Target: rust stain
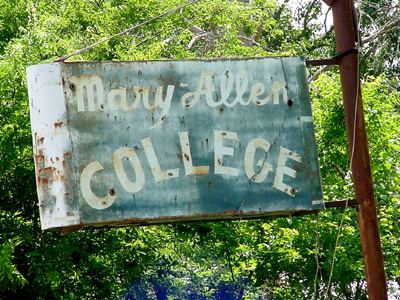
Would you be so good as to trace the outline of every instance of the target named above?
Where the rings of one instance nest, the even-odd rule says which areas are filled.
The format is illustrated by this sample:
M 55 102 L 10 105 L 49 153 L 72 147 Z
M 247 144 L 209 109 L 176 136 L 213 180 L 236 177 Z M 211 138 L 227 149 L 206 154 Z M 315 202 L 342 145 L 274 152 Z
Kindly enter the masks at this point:
M 59 121 L 54 123 L 55 128 L 61 128 L 64 123 L 65 122 Z
M 37 146 L 38 144 L 38 140 L 37 135 L 38 135 L 36 131 L 34 134 L 35 145 Z
M 253 165 L 258 162 L 255 157 L 250 167 L 246 165 L 247 162 L 242 163 L 244 150 L 246 149 L 246 143 L 250 138 L 257 138 L 257 135 L 261 131 L 256 123 L 253 127 L 249 121 L 255 119 L 256 115 L 249 115 L 250 120 L 246 119 L 243 115 L 243 122 L 234 122 L 231 124 L 231 119 L 225 120 L 226 118 L 245 113 L 244 110 L 241 111 L 232 108 L 232 106 L 228 106 L 234 102 L 227 100 L 227 106 L 220 105 L 216 107 L 214 106 L 209 111 L 217 116 L 218 121 L 206 122 L 200 112 L 203 113 L 203 110 L 184 110 L 184 102 L 179 105 L 182 106 L 185 116 L 182 116 L 181 111 L 176 114 L 172 114 L 172 107 L 170 111 L 169 104 L 162 99 L 166 97 L 165 92 L 160 96 L 165 105 L 156 106 L 157 101 L 146 102 L 143 88 L 139 93 L 143 93 L 143 95 L 137 95 L 140 106 L 144 106 L 147 109 L 146 113 L 139 116 L 143 121 L 151 125 L 151 121 L 154 123 L 156 120 L 167 121 L 172 131 L 184 129 L 191 141 L 195 141 L 195 146 L 191 148 L 188 142 L 186 143 L 187 149 L 190 149 L 182 152 L 182 147 L 186 146 L 181 139 L 176 142 L 176 132 L 174 132 L 174 138 L 163 138 L 157 141 L 158 133 L 141 135 L 142 125 L 140 121 L 139 123 L 132 122 L 128 114 L 114 115 L 116 113 L 106 100 L 104 106 L 102 101 L 104 100 L 99 93 L 96 100 L 96 93 L 104 90 L 106 96 L 107 88 L 99 90 L 97 85 L 92 94 L 95 112 L 98 113 L 99 107 L 101 110 L 106 109 L 105 113 L 107 118 L 102 117 L 99 121 L 103 122 L 104 120 L 108 122 L 113 120 L 113 115 L 117 124 L 114 123 L 107 127 L 107 132 L 102 133 L 102 138 L 106 139 L 106 143 L 115 146 L 115 140 L 110 137 L 111 129 L 114 130 L 114 126 L 118 126 L 118 130 L 124 137 L 124 139 L 118 139 L 117 147 L 125 146 L 131 148 L 129 151 L 132 152 L 132 150 L 139 151 L 145 151 L 146 149 L 136 138 L 149 136 L 148 138 L 153 138 L 156 145 L 156 150 L 159 150 L 158 147 L 163 148 L 168 146 L 168 143 L 174 147 L 162 154 L 156 151 L 156 157 L 160 163 L 158 166 L 160 171 L 151 169 L 152 173 L 149 172 L 148 150 L 145 153 L 136 153 L 141 155 L 137 155 L 135 164 L 131 161 L 133 169 L 123 170 L 130 178 L 133 172 L 139 173 L 139 164 L 145 169 L 144 176 L 146 178 L 146 184 L 143 183 L 143 188 L 157 186 L 151 178 L 161 174 L 163 180 L 165 179 L 170 181 L 163 182 L 163 186 L 166 186 L 168 182 L 171 182 L 171 186 L 175 189 L 171 192 L 165 193 L 164 187 L 154 192 L 165 194 L 165 197 L 168 201 L 175 201 L 177 209 L 181 209 L 182 206 L 184 210 L 186 199 L 179 193 L 181 188 L 178 183 L 178 179 L 186 180 L 181 186 L 185 186 L 187 183 L 199 185 L 194 188 L 201 188 L 202 192 L 198 194 L 201 198 L 206 197 L 211 200 L 221 197 L 221 201 L 224 206 L 227 205 L 227 209 L 209 212 L 208 210 L 213 210 L 213 206 L 198 205 L 194 196 L 190 195 L 191 199 L 189 199 L 189 210 L 191 211 L 188 213 L 184 211 L 183 214 L 177 216 L 160 216 L 143 214 L 130 214 L 130 209 L 140 209 L 136 206 L 135 193 L 128 194 L 129 199 L 133 198 L 132 207 L 130 203 L 128 206 L 121 205 L 121 208 L 118 208 L 118 220 L 115 220 L 114 224 L 123 225 L 124 222 L 133 224 L 167 223 L 172 221 L 173 222 L 185 221 L 186 220 L 201 220 L 203 218 L 211 220 L 222 218 L 227 219 L 254 213 L 246 211 L 246 207 L 243 208 L 245 210 L 235 209 L 236 206 L 234 202 L 232 206 L 231 202 L 226 199 L 233 195 L 234 191 L 229 192 L 226 190 L 222 194 L 226 194 L 221 197 L 220 189 L 225 187 L 225 177 L 221 181 L 213 177 L 220 178 L 215 171 L 214 163 L 218 165 L 226 164 L 228 166 L 241 168 L 241 175 L 230 179 L 229 185 L 236 186 L 243 183 L 240 181 L 245 174 L 242 169 L 243 166 L 247 166 L 247 169 L 253 169 L 257 168 Z M 68 202 L 65 203 L 65 210 L 61 211 L 69 216 L 70 214 L 68 211 L 73 212 L 76 208 L 72 204 L 76 195 L 76 178 L 79 178 L 84 167 L 80 167 L 85 162 L 86 167 L 86 156 L 84 161 L 81 159 L 80 152 L 73 153 L 73 158 L 77 160 L 72 163 L 72 141 L 69 141 L 68 147 L 61 145 L 54 145 L 54 149 L 47 149 L 41 145 L 45 143 L 42 135 L 46 138 L 46 144 L 54 138 L 54 142 L 61 137 L 64 138 L 63 135 L 71 132 L 72 130 L 79 130 L 79 126 L 87 126 L 93 124 L 75 123 L 76 120 L 59 115 L 47 120 L 47 124 L 42 125 L 53 129 L 50 135 L 45 135 L 47 131 L 42 133 L 41 131 L 34 135 L 34 142 L 37 142 L 35 152 L 39 153 L 41 147 L 46 155 L 37 158 L 37 162 L 43 162 L 43 164 L 37 164 L 39 167 L 37 172 L 39 184 L 49 184 L 49 186 L 40 186 L 40 197 L 46 196 L 46 193 L 50 194 L 49 204 L 46 203 L 46 215 L 51 209 L 55 210 L 62 206 L 52 208 L 54 195 L 57 192 L 56 198 L 61 200 L 68 199 Z M 76 226 L 65 226 L 69 228 L 53 228 L 53 230 L 64 230 L 65 232 L 83 227 L 110 225 L 113 224 L 113 220 L 87 217 L 86 215 L 81 216 L 78 208 L 76 214 L 76 220 L 74 222 L 81 222 Z M 132 89 L 131 76 L 125 76 L 125 79 L 118 79 L 108 83 L 109 86 L 108 90 L 117 89 L 118 87 L 124 88 L 124 92 L 127 92 L 126 96 L 128 103 L 134 101 L 137 94 L 136 89 L 134 93 Z M 110 164 L 110 153 L 107 152 L 107 160 L 103 159 L 105 154 L 96 151 L 98 149 L 87 148 L 92 150 L 88 151 L 87 156 L 94 154 L 93 161 L 98 159 L 98 161 L 105 169 L 104 174 L 107 174 L 111 168 L 111 175 L 115 176 L 115 172 L 112 170 L 115 165 Z M 218 135 L 212 133 L 216 130 L 224 137 L 221 138 L 222 148 L 215 150 L 215 137 Z M 109 188 L 109 176 L 104 179 L 103 175 L 98 176 L 96 179 L 102 181 L 102 188 Z M 226 91 L 226 94 L 235 98 L 234 74 L 228 72 L 225 75 L 231 77 L 233 83 L 232 92 L 233 94 Z M 124 187 L 119 186 L 108 191 L 110 196 L 122 192 Z M 208 135 L 198 134 L 197 127 L 205 125 L 210 126 L 204 129 L 204 133 L 207 128 Z M 199 105 L 212 106 L 207 102 L 205 97 L 201 97 L 197 108 L 203 107 Z M 163 81 L 163 77 L 160 76 L 162 82 L 177 86 L 179 85 L 179 81 L 168 80 Z M 190 85 L 185 85 L 185 92 L 195 92 L 190 88 L 193 82 L 189 82 Z M 88 99 L 84 99 L 84 110 L 89 111 Z M 154 88 L 150 89 L 149 98 L 156 97 Z M 271 215 L 270 211 L 255 212 L 258 215 Z M 229 138 L 232 130 L 233 133 L 238 133 L 238 138 Z M 246 101 L 250 91 L 246 91 L 246 94 L 240 94 L 244 97 L 242 100 Z M 237 142 L 228 142 L 230 139 L 238 142 L 240 151 L 237 154 Z M 196 176 L 191 177 L 189 175 L 210 175 L 199 178 Z M 231 160 L 227 159 L 227 163 L 222 157 L 232 156 Z M 229 151 L 235 150 L 235 155 L 229 155 Z M 62 226 L 64 223 L 56 223 L 52 226 Z M 71 90 L 64 97 L 71 97 Z M 215 92 L 218 102 L 220 98 L 217 91 Z M 133 136 L 128 133 L 133 130 L 136 134 Z M 143 76 L 142 71 L 137 72 L 139 76 Z M 125 166 L 126 159 L 124 158 L 124 168 L 128 167 L 127 169 L 131 167 Z M 219 151 L 221 155 L 212 155 Z M 186 117 L 192 112 L 193 117 Z M 178 198 L 183 200 L 176 204 Z M 239 128 L 236 128 L 234 124 L 238 123 Z M 196 89 L 196 81 L 192 88 Z M 140 135 L 136 136 L 137 131 L 140 131 Z M 220 80 L 217 74 L 215 80 Z M 244 89 L 245 85 L 239 86 L 240 88 Z M 270 123 L 267 117 L 265 123 Z M 176 180 L 170 180 L 171 178 L 177 177 Z M 238 139 L 241 138 L 241 134 L 243 134 L 243 140 Z M 110 107 L 111 113 L 106 110 Z M 258 206 L 253 206 L 252 209 L 256 209 Z M 51 190 L 52 185 L 54 185 L 54 190 Z M 121 198 L 126 197 L 121 193 Z M 100 203 L 105 200 L 100 198 Z M 140 146 L 134 145 L 139 142 Z M 241 103 L 235 101 L 239 106 Z M 118 183 L 119 177 L 115 179 Z M 147 71 L 144 72 L 147 78 Z M 281 102 L 282 95 L 279 95 Z M 277 125 L 272 124 L 276 129 Z M 207 166 L 200 166 L 205 163 Z M 68 83 L 64 90 L 68 88 Z M 104 145 L 103 142 L 97 144 Z M 177 168 L 172 170 L 172 166 Z M 131 183 L 135 183 L 131 178 Z M 100 193 L 104 196 L 104 191 Z M 106 88 L 106 82 L 103 83 Z M 257 94 L 260 98 L 263 96 Z M 186 98 L 191 101 L 192 98 Z M 227 108 L 227 114 L 224 114 Z M 161 130 L 160 135 L 164 133 Z M 236 159 L 239 165 L 236 165 Z M 63 187 L 56 190 L 57 187 Z M 125 90 L 125 82 L 127 85 Z M 186 104 L 187 108 L 190 104 Z M 254 129 L 254 137 L 252 134 Z M 290 147 L 290 145 L 282 145 Z M 140 196 L 136 196 L 138 200 Z M 246 84 L 246 87 L 251 88 Z M 125 97 L 125 94 L 120 97 Z M 254 103 L 254 98 L 251 108 Z M 77 141 L 78 144 L 82 141 Z M 201 148 L 198 147 L 201 143 Z M 47 150 L 52 150 L 48 153 Z M 69 128 L 70 123 L 72 126 Z M 261 152 L 262 149 L 257 151 Z M 216 85 L 218 87 L 218 81 Z M 225 87 L 225 91 L 228 87 Z M 87 94 L 85 97 L 89 97 Z M 123 107 L 119 107 L 121 110 Z M 167 114 L 171 112 L 171 115 Z M 50 126 L 54 124 L 54 127 Z M 145 216 L 151 216 L 151 218 Z
M 207 175 L 209 174 L 209 170 L 208 166 L 198 166 L 192 170 L 192 175 Z
M 44 163 L 44 155 L 37 154 L 36 156 L 35 154 L 35 161 L 38 163 Z
M 39 173 L 53 173 L 53 168 L 51 167 L 47 167 L 45 168 L 39 169 Z
M 82 229 L 84 227 L 81 225 L 76 225 L 72 226 L 59 228 L 55 228 L 55 230 L 59 230 L 63 234 L 71 233 Z
M 205 219 L 209 221 L 220 221 L 234 219 L 238 217 L 246 219 L 265 218 L 270 219 L 282 215 L 293 216 L 311 214 L 317 213 L 317 211 L 312 211 L 300 210 L 296 212 L 288 211 L 280 211 L 273 214 L 266 214 L 259 211 L 244 212 L 241 210 L 228 210 L 221 213 L 198 214 L 194 214 L 190 216 L 169 217 L 149 218 L 142 219 L 138 218 L 124 218 L 120 220 L 94 223 L 89 223 L 83 224 L 82 220 L 80 220 L 80 225 L 74 225 L 65 227 L 51 228 L 50 231 L 60 231 L 63 233 L 71 232 L 82 229 L 85 227 L 91 229 L 107 226 L 108 227 L 121 227 L 129 225 L 139 226 L 155 224 L 161 224 L 190 221 L 200 221 Z

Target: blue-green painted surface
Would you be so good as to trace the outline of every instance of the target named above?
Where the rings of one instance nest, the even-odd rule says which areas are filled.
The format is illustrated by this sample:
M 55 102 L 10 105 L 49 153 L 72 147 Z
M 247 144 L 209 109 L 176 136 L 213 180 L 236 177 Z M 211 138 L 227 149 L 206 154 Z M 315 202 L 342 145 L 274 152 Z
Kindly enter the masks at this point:
M 68 173 L 64 192 L 68 193 L 66 208 L 74 206 L 74 215 L 78 215 L 76 223 L 83 225 L 97 225 L 115 223 L 149 223 L 206 219 L 237 218 L 270 215 L 287 215 L 297 211 L 323 210 L 322 194 L 304 60 L 298 57 L 275 58 L 200 61 L 114 62 L 99 63 L 89 62 L 59 64 L 60 86 L 64 94 L 62 106 L 65 110 L 60 118 L 65 118 L 66 136 L 71 156 L 67 163 Z M 52 199 L 45 190 L 41 201 L 50 209 Z

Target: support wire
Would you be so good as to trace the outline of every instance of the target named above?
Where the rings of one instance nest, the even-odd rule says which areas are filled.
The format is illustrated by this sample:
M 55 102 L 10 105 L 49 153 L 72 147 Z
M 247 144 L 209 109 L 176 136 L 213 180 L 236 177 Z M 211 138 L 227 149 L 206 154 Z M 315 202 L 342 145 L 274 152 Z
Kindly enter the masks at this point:
M 355 34 L 357 34 L 357 38 L 358 42 L 357 47 L 358 51 L 357 58 L 357 78 L 356 95 L 354 113 L 353 127 L 352 140 L 352 146 L 351 150 L 349 170 L 349 175 L 351 172 L 355 150 L 356 140 L 357 113 L 358 109 L 358 105 L 360 89 L 360 61 L 359 57 L 361 53 L 361 49 L 360 28 L 359 28 L 361 21 L 361 14 L 357 17 L 356 23 L 357 25 Z M 335 244 L 329 276 L 328 283 L 324 294 L 322 299 L 327 299 L 330 287 L 336 259 L 336 253 L 339 246 L 340 239 L 346 212 L 348 207 L 348 199 L 342 215 L 336 239 Z M 353 0 L 347 0 L 350 2 L 353 2 Z M 356 18 L 355 14 L 352 18 Z M 352 6 L 355 3 L 351 3 Z
M 84 48 L 75 51 L 71 53 L 54 60 L 54 62 L 62 62 L 72 57 L 77 55 L 88 51 L 103 43 L 104 43 L 114 38 L 130 32 L 153 21 L 161 18 L 171 14 L 186 7 L 194 4 L 202 0 L 193 0 L 167 11 L 147 20 L 143 22 L 134 25 L 116 34 L 110 36 L 90 45 Z

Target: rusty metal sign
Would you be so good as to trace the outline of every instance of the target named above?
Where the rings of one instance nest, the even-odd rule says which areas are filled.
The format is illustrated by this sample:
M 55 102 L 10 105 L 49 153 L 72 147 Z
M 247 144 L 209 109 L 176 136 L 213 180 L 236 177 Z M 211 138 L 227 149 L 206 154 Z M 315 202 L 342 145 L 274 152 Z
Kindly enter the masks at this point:
M 28 81 L 38 194 L 42 229 L 58 229 L 64 227 L 162 223 L 191 220 L 229 219 L 273 215 L 288 215 L 298 211 L 320 210 L 324 208 L 304 60 L 298 57 L 281 57 L 232 60 L 192 61 L 107 62 L 54 63 L 28 67 Z

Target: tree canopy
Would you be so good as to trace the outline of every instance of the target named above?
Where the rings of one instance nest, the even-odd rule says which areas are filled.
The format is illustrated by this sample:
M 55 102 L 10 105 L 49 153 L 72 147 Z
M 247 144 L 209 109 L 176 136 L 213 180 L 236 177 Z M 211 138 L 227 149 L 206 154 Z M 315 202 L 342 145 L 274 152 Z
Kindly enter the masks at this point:
M 366 285 L 358 229 L 356 209 L 332 209 L 310 216 L 244 221 L 211 222 L 78 231 L 67 235 L 41 231 L 37 201 L 25 68 L 34 64 L 49 62 L 160 14 L 183 3 L 179 0 L 158 1 L 148 0 L 0 0 L 0 299 L 15 299 L 288 299 L 366 299 Z M 331 56 L 335 54 L 333 29 L 325 21 L 322 1 L 307 1 L 295 7 L 287 5 L 289 1 L 257 0 L 250 1 L 202 0 L 177 12 L 110 40 L 85 53 L 75 56 L 73 60 L 132 60 L 275 56 L 280 55 L 299 55 L 311 58 Z M 387 280 L 395 290 L 400 285 L 400 128 L 399 56 L 400 34 L 399 2 L 386 0 L 369 0 L 356 3 L 360 20 L 361 72 L 362 88 Z M 335 67 L 321 72 L 310 68 L 310 87 L 325 201 L 354 198 L 354 193 L 350 172 L 339 79 Z M 393 291 L 393 297 L 400 297 Z

